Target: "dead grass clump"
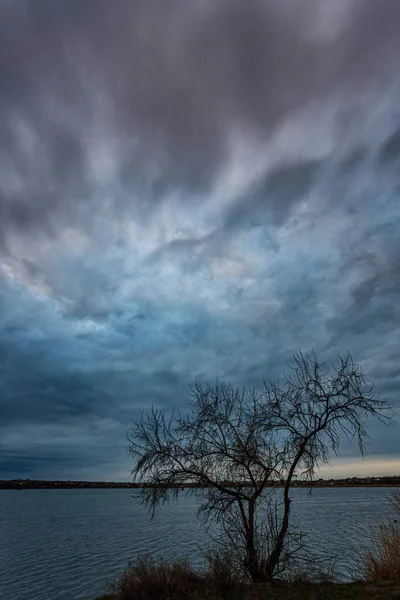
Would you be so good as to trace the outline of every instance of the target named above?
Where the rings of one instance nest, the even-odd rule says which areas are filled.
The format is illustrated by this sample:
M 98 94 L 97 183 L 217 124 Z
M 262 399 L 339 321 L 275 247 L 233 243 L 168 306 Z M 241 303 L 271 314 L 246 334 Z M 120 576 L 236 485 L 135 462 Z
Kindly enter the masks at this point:
M 207 565 L 203 571 L 196 572 L 186 560 L 179 560 L 174 562 L 156 561 L 150 555 L 138 558 L 134 563 L 127 568 L 119 579 L 108 586 L 108 595 L 104 598 L 112 598 L 112 600 L 195 600 L 199 599 L 206 600 L 233 600 L 242 590 L 243 584 L 239 580 L 235 572 L 235 568 L 228 554 L 219 553 L 210 551 L 206 556 Z
M 244 586 L 244 582 L 237 565 L 234 554 L 230 553 L 219 548 L 214 548 L 203 553 L 206 560 L 206 568 L 203 574 L 205 587 L 210 597 L 214 598 L 230 600 L 235 593 L 239 593 Z
M 378 527 L 376 535 L 376 550 L 365 552 L 362 558 L 363 568 L 366 580 L 371 582 L 386 581 L 391 581 L 400 582 L 400 530 L 397 522 L 388 524 L 382 524 Z
M 163 561 L 156 562 L 149 556 L 139 558 L 127 568 L 118 581 L 110 585 L 109 593 L 117 600 L 173 600 L 191 598 L 196 590 L 202 587 L 203 583 L 201 576 L 194 571 L 187 561 L 183 560 L 170 563 Z

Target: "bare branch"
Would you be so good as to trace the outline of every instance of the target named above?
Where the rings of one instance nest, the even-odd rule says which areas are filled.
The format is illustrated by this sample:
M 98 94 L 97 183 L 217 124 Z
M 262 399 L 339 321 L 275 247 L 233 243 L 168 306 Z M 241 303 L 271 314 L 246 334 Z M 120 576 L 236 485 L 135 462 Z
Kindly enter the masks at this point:
M 364 454 L 368 440 L 366 425 L 369 418 L 374 417 L 385 423 L 390 422 L 389 404 L 374 393 L 373 385 L 348 353 L 329 369 L 325 363 L 319 362 L 315 351 L 308 354 L 300 352 L 294 355 L 288 372 L 280 382 L 265 381 L 261 391 L 236 388 L 217 379 L 213 385 L 195 381 L 190 387 L 190 408 L 184 415 L 176 411 L 169 417 L 162 411 L 153 408 L 133 422 L 128 436 L 130 453 L 134 461 L 133 478 L 142 485 L 139 494 L 152 513 L 164 502 L 177 496 L 180 490 L 197 495 L 199 502 L 199 515 L 207 524 L 216 523 L 229 543 L 234 542 L 248 576 L 255 581 L 270 580 L 290 563 L 294 553 L 287 548 L 291 504 L 290 489 L 295 479 L 312 480 L 318 468 L 329 461 L 330 453 L 339 454 L 341 439 L 357 440 L 360 452 Z M 270 494 L 273 485 L 283 484 L 283 497 L 279 512 Z

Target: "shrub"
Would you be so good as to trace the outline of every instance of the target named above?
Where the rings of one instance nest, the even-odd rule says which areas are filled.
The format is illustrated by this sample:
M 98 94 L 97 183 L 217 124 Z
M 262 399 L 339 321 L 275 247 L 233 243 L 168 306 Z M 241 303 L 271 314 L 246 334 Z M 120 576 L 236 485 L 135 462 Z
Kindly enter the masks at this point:
M 110 585 L 109 591 L 117 600 L 174 600 L 191 598 L 195 590 L 201 587 L 203 582 L 201 576 L 195 573 L 187 561 L 181 560 L 170 563 L 163 561 L 156 562 L 149 556 L 139 558 L 131 565 L 125 571 L 117 582 Z

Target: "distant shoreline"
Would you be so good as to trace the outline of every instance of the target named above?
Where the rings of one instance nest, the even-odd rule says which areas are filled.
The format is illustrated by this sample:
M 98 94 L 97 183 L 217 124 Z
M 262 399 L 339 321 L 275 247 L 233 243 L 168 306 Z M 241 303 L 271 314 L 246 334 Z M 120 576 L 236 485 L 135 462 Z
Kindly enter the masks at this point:
M 141 484 L 129 482 L 78 481 L 24 480 L 17 480 L 0 480 L 0 490 L 52 489 L 139 489 L 157 487 L 153 485 L 145 483 Z M 393 487 L 400 486 L 400 476 L 394 476 L 390 477 L 375 477 L 361 478 L 331 479 L 327 480 L 321 479 L 311 482 L 293 482 L 292 487 L 303 488 L 359 487 Z M 178 486 L 172 486 L 172 489 L 202 488 L 207 486 L 200 486 L 193 484 L 183 484 Z M 250 484 L 234 482 L 224 482 L 224 485 L 228 485 L 232 487 L 246 487 Z M 271 482 L 268 487 L 282 488 L 285 484 L 281 482 Z

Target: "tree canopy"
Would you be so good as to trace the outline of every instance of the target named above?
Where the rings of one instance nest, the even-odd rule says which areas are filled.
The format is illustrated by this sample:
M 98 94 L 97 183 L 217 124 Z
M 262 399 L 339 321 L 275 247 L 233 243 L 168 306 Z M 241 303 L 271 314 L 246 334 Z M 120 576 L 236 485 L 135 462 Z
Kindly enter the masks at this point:
M 204 384 L 197 381 L 190 386 L 190 406 L 186 412 L 174 411 L 169 417 L 164 411 L 154 408 L 133 421 L 129 434 L 129 449 L 134 462 L 133 475 L 135 481 L 154 484 L 140 490 L 141 497 L 152 512 L 187 484 L 186 492 L 199 497 L 199 513 L 208 525 L 216 523 L 223 534 L 223 543 L 230 547 L 244 573 L 254 581 L 269 581 L 286 567 L 293 551 L 288 543 L 290 508 L 290 489 L 295 479 L 312 480 L 318 467 L 328 462 L 332 453 L 338 455 L 342 438 L 356 439 L 360 452 L 364 454 L 368 438 L 367 423 L 370 416 L 386 423 L 390 420 L 390 405 L 375 394 L 373 385 L 348 353 L 328 369 L 325 363 L 321 363 L 315 353 L 296 353 L 287 373 L 279 382 L 265 381 L 261 389 L 240 388 L 218 381 Z M 280 508 L 271 483 L 283 486 Z

